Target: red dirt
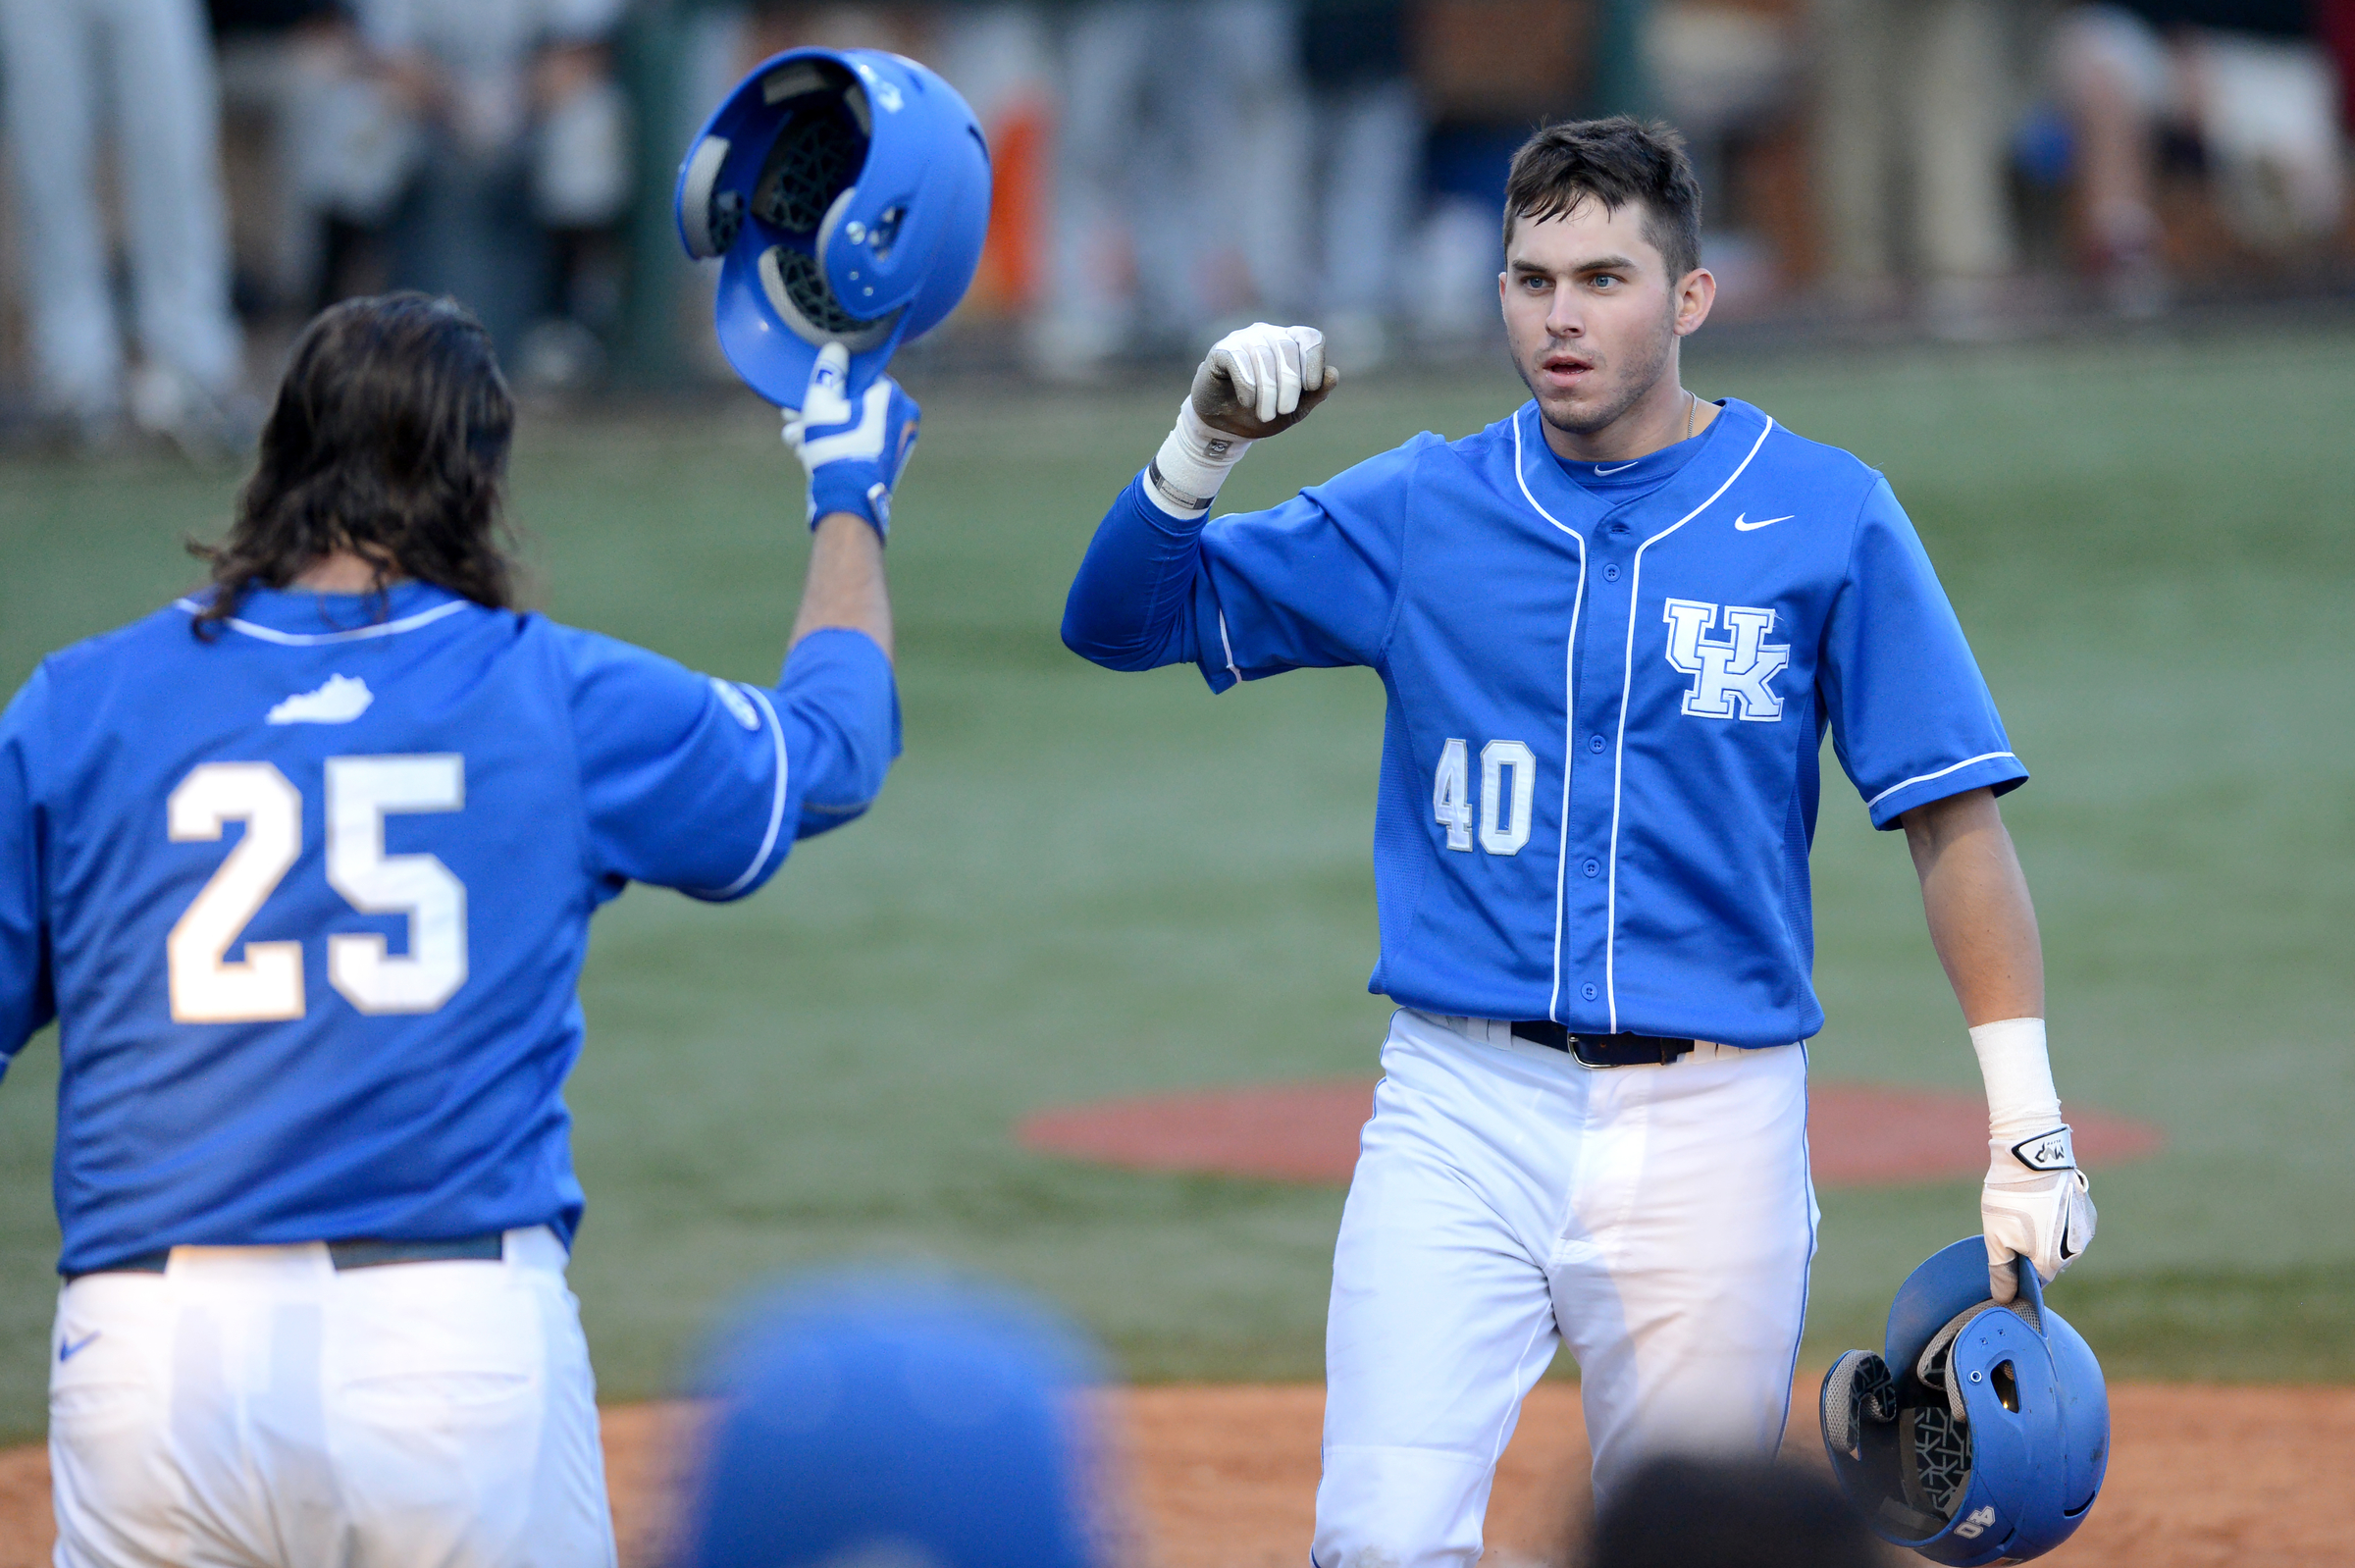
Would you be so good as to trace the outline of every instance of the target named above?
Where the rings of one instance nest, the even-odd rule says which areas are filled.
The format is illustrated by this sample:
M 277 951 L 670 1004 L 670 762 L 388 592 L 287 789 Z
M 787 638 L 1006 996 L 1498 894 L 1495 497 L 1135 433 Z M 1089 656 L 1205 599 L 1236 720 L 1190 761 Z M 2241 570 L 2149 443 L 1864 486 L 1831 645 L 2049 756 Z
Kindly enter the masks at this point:
M 2355 1388 L 2113 1385 L 2114 1455 L 2105 1490 L 2083 1530 L 2047 1561 L 2077 1568 L 2355 1568 L 2355 1494 L 2344 1482 L 2355 1469 Z M 1134 1568 L 1295 1568 L 1307 1556 L 1323 1393 L 1318 1385 L 1152 1386 L 1113 1396 L 1142 1546 Z M 1489 1518 L 1490 1560 L 1502 1568 L 1556 1560 L 1577 1509 L 1586 1452 L 1575 1386 L 1547 1382 L 1534 1393 L 1500 1468 Z M 694 1413 L 675 1403 L 606 1410 L 604 1436 L 623 1568 L 655 1568 Z M 49 1559 L 46 1451 L 36 1446 L 0 1451 L 0 1568 L 41 1568 Z M 1803 1379 L 1787 1452 L 1804 1462 L 1821 1463 L 1810 1378 Z
M 1017 1140 L 1034 1150 L 1131 1169 L 1213 1173 L 1308 1183 L 1345 1183 L 1355 1163 L 1360 1129 L 1370 1114 L 1371 1084 L 1349 1080 L 1246 1087 L 1108 1101 L 1039 1113 L 1020 1124 Z M 1977 1095 L 1821 1082 L 1810 1089 L 1808 1134 L 1814 1175 L 1818 1185 L 1873 1185 L 1977 1176 L 1987 1161 L 1984 1101 Z M 2157 1153 L 2164 1139 L 2158 1128 L 2125 1118 L 2071 1108 L 2077 1153 L 2090 1166 L 2108 1166 Z

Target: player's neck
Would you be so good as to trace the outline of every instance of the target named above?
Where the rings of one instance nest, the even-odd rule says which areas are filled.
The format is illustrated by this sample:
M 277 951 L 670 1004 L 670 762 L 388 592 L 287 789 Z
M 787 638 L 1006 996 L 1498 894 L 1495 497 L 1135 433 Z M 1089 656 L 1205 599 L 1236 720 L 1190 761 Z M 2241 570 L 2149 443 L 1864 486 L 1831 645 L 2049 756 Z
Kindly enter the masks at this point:
M 1720 411 L 1714 403 L 1703 401 L 1684 390 L 1673 368 L 1655 386 L 1608 426 L 1586 433 L 1565 431 L 1541 420 L 1548 449 L 1565 461 L 1595 463 L 1628 462 L 1645 456 L 1705 431 Z
M 292 581 L 292 587 L 323 594 L 361 595 L 392 587 L 401 580 L 397 572 L 387 572 L 380 578 L 379 564 L 354 551 L 336 550 L 315 560 Z

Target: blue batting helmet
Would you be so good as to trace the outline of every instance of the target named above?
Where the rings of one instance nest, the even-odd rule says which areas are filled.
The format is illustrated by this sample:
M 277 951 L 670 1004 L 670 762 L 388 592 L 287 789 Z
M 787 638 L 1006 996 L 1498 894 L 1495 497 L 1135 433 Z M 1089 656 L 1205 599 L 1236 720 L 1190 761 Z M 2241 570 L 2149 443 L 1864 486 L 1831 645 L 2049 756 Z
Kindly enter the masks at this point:
M 1987 1299 L 1986 1245 L 1976 1234 L 1942 1249 L 1909 1276 L 1892 1304 L 1883 1353 L 1850 1349 L 1833 1364 L 1822 1387 L 1822 1429 L 1834 1471 L 1849 1500 L 1882 1539 L 1956 1568 L 2037 1557 L 2067 1540 L 2084 1519 L 2104 1479 L 2110 1442 L 2106 1387 L 2098 1362 L 2080 1334 L 2043 1302 L 2040 1279 L 2027 1259 L 2017 1260 L 2018 1296 L 2002 1307 Z
M 1029 1304 L 997 1290 L 920 1276 L 867 1273 L 806 1284 L 752 1310 L 729 1329 L 705 1381 L 716 1400 L 689 1508 L 683 1568 L 1099 1568 L 1106 1518 L 1084 1396 L 1099 1373 L 1077 1334 Z
M 674 201 L 679 236 L 691 257 L 722 260 L 715 311 L 718 341 L 734 369 L 757 392 L 779 406 L 798 407 L 819 347 L 840 340 L 851 353 L 849 395 L 858 396 L 881 372 L 895 348 L 940 323 L 964 296 L 978 264 L 988 222 L 990 172 L 986 141 L 968 105 L 942 78 L 917 63 L 880 50 L 804 48 L 777 54 L 751 73 L 709 117 L 681 166 Z

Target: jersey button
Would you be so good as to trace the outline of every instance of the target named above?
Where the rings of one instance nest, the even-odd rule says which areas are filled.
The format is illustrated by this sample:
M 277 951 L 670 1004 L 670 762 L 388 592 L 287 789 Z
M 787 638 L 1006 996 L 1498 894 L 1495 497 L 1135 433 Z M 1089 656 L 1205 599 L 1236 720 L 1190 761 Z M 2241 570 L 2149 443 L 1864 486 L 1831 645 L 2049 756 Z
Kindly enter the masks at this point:
M 1608 563 L 1603 568 L 1602 575 L 1607 582 L 1616 582 L 1620 576 L 1620 567 L 1615 563 Z
M 1581 986 L 1582 997 L 1589 1002 L 1596 1000 L 1597 993 L 1597 987 L 1590 982 Z
M 1604 736 L 1598 733 L 1590 736 L 1590 752 L 1599 754 L 1604 751 L 1607 743 Z
M 1600 876 L 1602 872 L 1602 862 L 1598 861 L 1591 861 L 1578 868 L 1591 876 Z

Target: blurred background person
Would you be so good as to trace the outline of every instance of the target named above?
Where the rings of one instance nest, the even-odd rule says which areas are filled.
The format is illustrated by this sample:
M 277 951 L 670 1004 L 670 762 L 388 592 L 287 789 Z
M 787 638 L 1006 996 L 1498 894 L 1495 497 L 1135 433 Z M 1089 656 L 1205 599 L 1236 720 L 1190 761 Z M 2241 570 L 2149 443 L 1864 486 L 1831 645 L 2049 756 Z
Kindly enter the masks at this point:
M 1313 230 L 1314 306 L 1332 353 L 1354 369 L 1368 369 L 1388 357 L 1400 304 L 1400 258 L 1419 218 L 1424 120 L 1409 66 L 1406 5 L 1403 0 L 1308 0 L 1298 15 L 1298 52 L 1308 95 L 1312 185 L 1307 193 Z
M 0 48 L 36 409 L 43 427 L 78 444 L 104 446 L 117 435 L 127 411 L 140 430 L 171 437 L 194 453 L 237 449 L 250 441 L 254 420 L 239 392 L 242 345 L 231 305 L 226 227 L 217 149 L 218 108 L 213 57 L 199 0 L 0 0 Z M 98 155 L 102 132 L 110 132 L 138 359 L 130 373 L 117 312 Z
M 347 0 L 361 40 L 413 125 L 420 149 L 410 183 L 392 207 L 385 234 L 390 284 L 456 297 L 475 310 L 525 386 L 573 386 L 595 378 L 602 362 L 598 328 L 608 327 L 619 300 L 616 227 L 631 195 L 630 108 L 612 74 L 610 41 L 625 0 Z
M 1296 307 L 1302 287 L 1300 234 L 1307 126 L 1298 66 L 1297 0 L 1094 0 L 1072 8 L 1064 37 L 1053 281 L 1032 331 L 1032 362 L 1050 377 L 1086 378 L 1117 355 L 1161 351 L 1229 324 Z
M 1898 1568 L 1899 1555 L 1883 1547 L 1855 1517 L 1824 1474 L 1781 1464 L 1727 1463 L 1690 1458 L 1664 1458 L 1649 1462 L 1603 1506 L 1594 1521 L 1584 1553 L 1573 1558 L 1579 1568 Z
M 2165 307 L 2170 289 L 2158 187 L 2164 165 L 2172 163 L 2207 171 L 2224 219 L 2243 243 L 2277 252 L 2335 233 L 2343 209 L 2338 82 L 2332 59 L 2316 37 L 2317 7 L 2308 0 L 2112 0 L 2070 9 L 2053 35 L 2054 78 L 2073 134 L 2072 160 L 2084 252 L 2111 307 L 2122 314 L 2147 317 Z
M 338 299 L 382 290 L 390 282 L 375 243 L 417 173 L 425 149 L 420 128 L 391 72 L 366 49 L 340 0 L 210 0 L 224 98 L 224 151 L 230 186 L 236 299 L 250 328 L 257 318 L 275 318 L 288 329 Z
M 800 1564 L 898 1568 L 1095 1568 L 1118 1558 L 1092 1387 L 1099 1381 L 1092 1354 L 1074 1332 L 1043 1310 L 996 1290 L 915 1275 L 845 1274 L 802 1284 L 747 1312 L 723 1333 L 729 1349 L 706 1376 L 714 1403 L 675 1559 L 686 1568 L 789 1568 Z

